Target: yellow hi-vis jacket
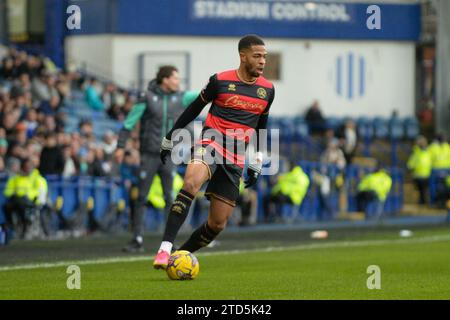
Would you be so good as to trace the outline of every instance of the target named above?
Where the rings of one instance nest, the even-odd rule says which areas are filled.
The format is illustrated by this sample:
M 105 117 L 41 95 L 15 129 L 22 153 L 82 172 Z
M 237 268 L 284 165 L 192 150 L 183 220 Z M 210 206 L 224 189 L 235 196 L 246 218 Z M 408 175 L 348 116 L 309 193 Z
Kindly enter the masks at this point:
M 161 179 L 159 175 L 155 175 L 152 182 L 149 192 L 147 196 L 147 200 L 153 207 L 158 209 L 162 209 L 166 207 Z M 173 193 L 176 195 L 181 189 L 183 185 L 183 180 L 179 174 L 176 174 L 173 181 Z
M 47 200 L 48 190 L 48 184 L 46 180 L 40 173 L 38 169 L 34 169 L 31 174 L 31 176 L 33 180 L 33 184 L 36 201 L 36 204 L 40 205 L 44 205 L 45 204 Z
M 450 147 L 449 143 L 441 143 L 441 144 L 434 142 L 428 148 L 429 152 L 431 153 L 432 161 L 432 168 L 435 169 L 446 169 L 450 168 Z
M 302 202 L 307 192 L 310 182 L 309 178 L 300 166 L 295 166 L 291 171 L 284 174 L 280 175 L 276 184 L 272 189 L 271 194 L 275 194 L 280 193 L 289 196 L 291 200 L 294 205 L 300 205 Z
M 432 159 L 431 152 L 427 149 L 423 149 L 417 146 L 413 147 L 413 152 L 409 158 L 407 163 L 407 167 L 411 170 L 414 178 L 418 178 L 423 179 L 427 178 L 431 175 L 432 167 Z
M 366 175 L 360 182 L 358 186 L 358 191 L 372 191 L 376 193 L 379 200 L 383 202 L 385 201 L 390 190 L 392 186 L 392 178 L 383 170 L 382 170 Z
M 26 197 L 37 204 L 45 204 L 48 192 L 48 188 L 47 181 L 42 177 L 37 169 L 34 169 L 29 175 L 25 175 L 19 174 L 13 176 L 8 179 L 4 192 L 5 197 L 9 198 L 13 196 L 20 197 L 18 198 Z

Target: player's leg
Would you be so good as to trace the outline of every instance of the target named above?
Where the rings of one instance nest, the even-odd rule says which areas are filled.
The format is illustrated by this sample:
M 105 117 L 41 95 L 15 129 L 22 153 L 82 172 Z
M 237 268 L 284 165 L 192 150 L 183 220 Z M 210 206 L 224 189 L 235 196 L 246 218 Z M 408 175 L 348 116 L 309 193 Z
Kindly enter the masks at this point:
M 193 233 L 186 243 L 181 246 L 179 250 L 185 250 L 193 252 L 209 244 L 225 227 L 228 219 L 231 215 L 236 204 L 236 201 L 239 195 L 239 185 L 241 173 L 239 168 L 234 169 L 223 165 L 218 165 L 205 192 L 205 196 L 210 200 L 210 207 L 208 216 L 208 220 L 197 229 Z
M 210 177 L 210 168 L 204 162 L 194 161 L 188 164 L 185 175 L 183 186 L 173 203 L 170 210 L 167 220 L 162 242 L 154 262 L 154 267 L 158 269 L 165 269 L 173 246 L 173 243 L 179 230 L 187 217 L 190 207 L 195 196 L 202 186 Z
M 186 250 L 190 252 L 195 252 L 201 248 L 206 246 L 214 240 L 217 236 L 226 226 L 228 220 L 231 216 L 233 212 L 234 207 L 230 203 L 218 198 L 212 195 L 210 198 L 211 203 L 208 216 L 208 220 L 204 223 L 192 233 L 191 237 L 180 247 L 180 250 Z

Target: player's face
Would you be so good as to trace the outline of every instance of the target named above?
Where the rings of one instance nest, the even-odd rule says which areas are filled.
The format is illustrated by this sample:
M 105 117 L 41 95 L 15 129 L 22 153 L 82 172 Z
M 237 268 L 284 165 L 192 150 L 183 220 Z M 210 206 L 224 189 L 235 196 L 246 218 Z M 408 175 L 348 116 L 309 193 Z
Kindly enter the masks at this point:
M 249 49 L 244 51 L 242 58 L 242 60 L 244 63 L 246 70 L 248 74 L 254 77 L 260 77 L 263 73 L 266 62 L 267 52 L 264 45 L 254 45 Z
M 179 74 L 177 71 L 173 71 L 170 77 L 164 78 L 163 81 L 164 86 L 170 91 L 173 92 L 175 92 L 179 90 L 180 80 Z

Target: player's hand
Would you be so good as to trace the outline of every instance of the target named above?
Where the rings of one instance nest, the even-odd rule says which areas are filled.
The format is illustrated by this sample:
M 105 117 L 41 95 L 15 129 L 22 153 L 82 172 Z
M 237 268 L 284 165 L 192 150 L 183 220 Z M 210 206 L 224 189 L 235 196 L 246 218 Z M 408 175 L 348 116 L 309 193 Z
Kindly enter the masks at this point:
M 259 177 L 261 173 L 262 167 L 262 154 L 258 151 L 256 158 L 256 162 L 249 165 L 247 169 L 247 178 L 244 182 L 245 184 L 245 188 L 248 188 L 256 184 L 257 180 Z
M 161 144 L 160 151 L 160 157 L 163 164 L 167 163 L 166 162 L 166 158 L 171 155 L 172 147 L 172 141 L 167 139 L 164 137 Z
M 124 150 L 123 148 L 119 148 L 115 150 L 114 154 L 114 158 L 116 162 L 120 164 L 121 163 L 122 163 L 124 156 Z

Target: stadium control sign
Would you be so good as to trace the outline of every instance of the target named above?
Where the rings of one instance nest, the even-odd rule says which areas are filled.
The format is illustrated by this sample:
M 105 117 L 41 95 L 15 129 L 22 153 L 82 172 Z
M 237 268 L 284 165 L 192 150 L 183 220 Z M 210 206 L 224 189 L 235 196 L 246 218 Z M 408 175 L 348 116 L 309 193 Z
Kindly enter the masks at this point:
M 198 19 L 244 19 L 270 21 L 272 20 L 281 21 L 324 21 L 349 23 L 352 19 L 346 4 L 302 2 L 302 3 L 281 1 L 238 1 L 195 0 L 192 5 L 193 13 L 193 18 Z

